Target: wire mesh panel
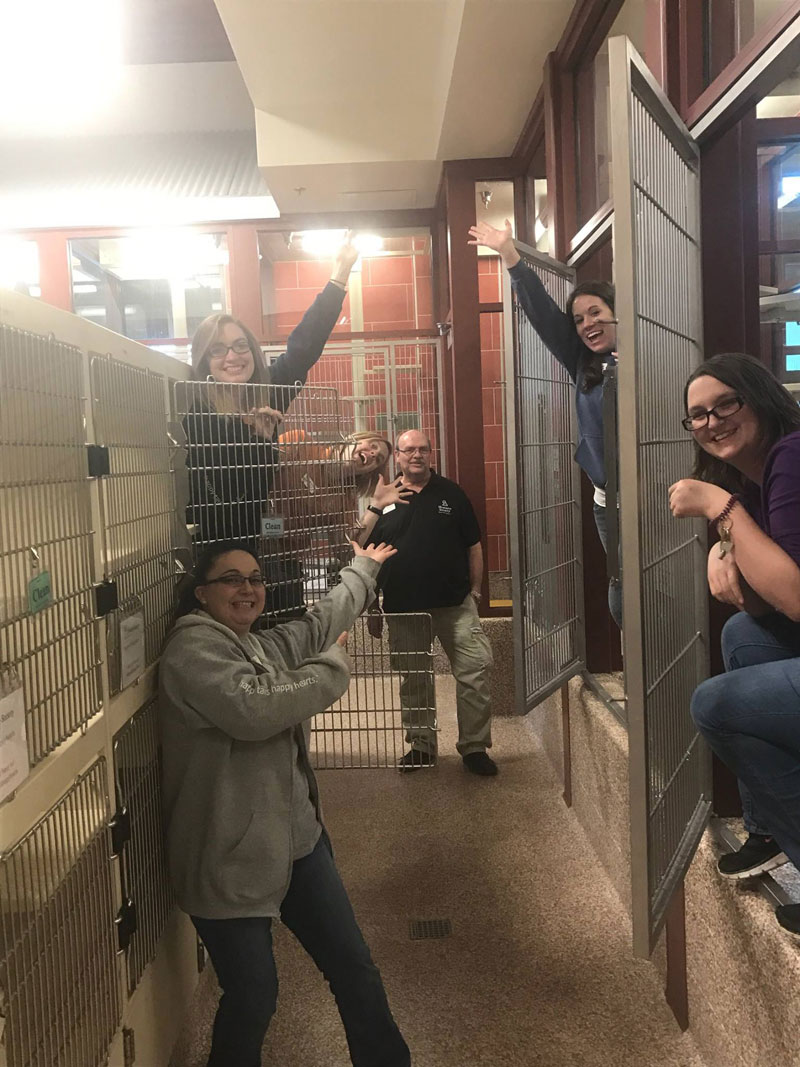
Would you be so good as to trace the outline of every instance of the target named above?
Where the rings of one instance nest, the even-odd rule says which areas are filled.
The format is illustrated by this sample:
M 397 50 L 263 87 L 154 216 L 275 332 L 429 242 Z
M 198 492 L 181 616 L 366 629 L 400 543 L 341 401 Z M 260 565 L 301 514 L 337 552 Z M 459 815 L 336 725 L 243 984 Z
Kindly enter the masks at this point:
M 699 160 L 695 144 L 626 38 L 611 40 L 615 268 L 619 325 L 619 447 L 624 626 L 623 637 L 629 722 L 632 879 L 635 951 L 646 956 L 650 953 L 674 889 L 682 880 L 710 810 L 708 759 L 689 715 L 692 690 L 707 674 L 707 643 L 704 523 L 672 520 L 668 504 L 668 487 L 693 469 L 693 446 L 681 425 L 683 384 L 699 361 L 702 334 L 699 229 Z
M 312 764 L 317 769 L 344 768 L 383 768 L 396 766 L 412 739 L 422 744 L 432 740 L 434 746 L 437 727 L 432 641 L 431 615 L 420 613 L 373 615 L 360 616 L 351 632 L 347 648 L 353 667 L 349 689 L 338 702 L 312 721 L 310 753 Z
M 156 661 L 171 621 L 175 584 L 172 550 L 175 539 L 175 499 L 167 425 L 165 383 L 161 376 L 107 357 L 93 356 L 90 365 L 95 442 L 108 450 L 108 474 L 100 479 L 105 534 L 104 559 L 106 576 L 117 582 L 120 612 L 113 614 L 109 636 L 109 672 L 113 692 L 120 688 L 120 656 L 118 626 L 122 618 L 141 611 L 144 618 L 145 666 Z
M 509 500 L 516 500 L 516 515 L 511 518 L 512 582 L 514 604 L 515 664 L 518 709 L 523 715 L 581 669 L 583 656 L 583 623 L 580 486 L 580 473 L 573 459 L 576 438 L 573 385 L 565 369 L 554 358 L 512 297 L 507 278 L 505 292 L 506 322 L 512 324 L 513 336 L 505 348 L 510 365 L 506 375 L 509 386 L 509 411 L 514 413 L 508 421 Z M 551 296 L 563 309 L 573 282 L 573 272 L 532 249 L 516 245 L 525 263 L 536 271 Z
M 353 415 L 352 431 L 374 431 L 385 433 L 393 441 L 404 429 L 420 429 L 430 437 L 433 446 L 432 465 L 441 471 L 440 434 L 439 430 L 440 392 L 439 364 L 440 358 L 440 340 L 432 338 L 391 341 L 367 340 L 327 343 L 321 358 L 309 372 L 309 384 L 318 387 L 334 387 Z M 265 351 L 269 359 L 277 358 L 283 349 L 268 346 Z
M 348 432 L 337 390 L 320 388 L 180 382 L 175 387 L 176 416 L 185 427 L 190 488 L 187 522 L 193 530 L 195 552 L 217 541 L 232 538 L 245 541 L 258 559 L 266 581 L 266 611 L 268 618 L 277 622 L 297 615 L 331 588 L 342 565 L 351 557 L 349 541 L 357 520 L 355 469 L 347 455 L 346 439 Z M 286 411 L 280 422 L 268 412 Z
M 100 706 L 100 678 L 92 586 L 92 529 L 84 429 L 84 385 L 82 353 L 53 339 L 0 325 L 0 663 L 13 664 L 23 684 L 26 706 L 26 728 L 31 764 L 36 763 L 90 719 Z M 28 598 L 30 579 L 46 573 L 51 577 L 52 605 L 32 614 Z
M 108 1047 L 121 1019 L 114 925 L 114 897 L 111 876 L 106 763 L 99 759 L 17 844 L 0 857 L 0 997 L 5 1018 L 4 1045 L 0 1049 L 5 1067 L 93 1067 L 107 1062 Z
M 157 703 L 155 699 L 139 710 L 116 735 L 114 742 L 114 763 L 118 812 L 129 820 L 130 834 L 120 856 L 123 895 L 134 903 L 136 916 L 136 928 L 127 951 L 128 993 L 134 991 L 147 965 L 153 958 L 174 902 L 174 898 L 167 872 L 160 783 L 161 777 Z

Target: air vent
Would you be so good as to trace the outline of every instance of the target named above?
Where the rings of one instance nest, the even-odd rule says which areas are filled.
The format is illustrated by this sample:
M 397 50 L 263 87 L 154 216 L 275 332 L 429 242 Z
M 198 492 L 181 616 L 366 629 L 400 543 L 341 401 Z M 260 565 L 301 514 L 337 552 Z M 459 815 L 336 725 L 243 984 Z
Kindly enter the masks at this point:
M 427 920 L 411 920 L 409 923 L 410 940 L 429 939 L 442 939 L 450 936 L 452 932 L 452 924 L 450 919 L 431 919 Z

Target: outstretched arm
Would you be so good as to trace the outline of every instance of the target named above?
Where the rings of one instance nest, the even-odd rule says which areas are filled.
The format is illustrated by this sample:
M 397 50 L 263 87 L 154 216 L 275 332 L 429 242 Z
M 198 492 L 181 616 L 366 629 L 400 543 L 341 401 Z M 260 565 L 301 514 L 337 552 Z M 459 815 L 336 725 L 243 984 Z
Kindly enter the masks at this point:
M 353 233 L 348 231 L 336 257 L 330 281 L 310 306 L 287 340 L 287 350 L 270 366 L 270 380 L 272 384 L 291 386 L 298 382 L 304 383 L 310 369 L 318 361 L 341 312 L 347 280 L 360 252 L 353 243 Z M 275 402 L 272 406 L 285 411 L 295 394 L 293 390 L 276 390 Z
M 520 305 L 529 321 L 551 353 L 565 368 L 572 379 L 576 380 L 578 364 L 584 348 L 570 319 L 558 306 L 546 290 L 536 272 L 523 262 L 514 244 L 510 221 L 506 218 L 504 229 L 499 230 L 485 222 L 480 222 L 470 228 L 470 245 L 487 247 L 498 253 L 504 266 L 509 270 L 513 287 Z

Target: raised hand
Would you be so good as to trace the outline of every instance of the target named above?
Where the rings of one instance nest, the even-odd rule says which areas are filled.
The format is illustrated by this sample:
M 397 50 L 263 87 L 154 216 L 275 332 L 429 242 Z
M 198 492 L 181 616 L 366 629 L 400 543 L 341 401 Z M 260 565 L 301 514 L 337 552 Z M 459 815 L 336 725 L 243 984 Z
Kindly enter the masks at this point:
M 354 265 L 360 254 L 359 250 L 354 243 L 354 231 L 348 230 L 345 235 L 342 243 L 337 252 L 332 277 L 334 281 L 345 284 Z
M 242 421 L 252 429 L 259 436 L 265 439 L 272 439 L 277 427 L 283 420 L 283 414 L 279 411 L 267 406 L 254 408 L 248 413 L 241 416 Z
M 380 475 L 370 502 L 377 508 L 383 509 L 391 504 L 407 504 L 413 495 L 414 490 L 403 485 L 401 476 L 391 482 L 387 483 L 384 477 Z
M 376 545 L 370 545 L 365 549 L 352 540 L 351 544 L 355 556 L 365 556 L 372 559 L 381 564 L 397 553 L 397 549 L 390 545 L 383 543 Z
M 483 221 L 479 222 L 474 226 L 470 227 L 469 233 L 472 238 L 467 244 L 475 246 L 481 245 L 499 253 L 504 264 L 508 269 L 520 261 L 520 257 L 514 245 L 511 223 L 506 218 L 504 229 L 500 230 Z

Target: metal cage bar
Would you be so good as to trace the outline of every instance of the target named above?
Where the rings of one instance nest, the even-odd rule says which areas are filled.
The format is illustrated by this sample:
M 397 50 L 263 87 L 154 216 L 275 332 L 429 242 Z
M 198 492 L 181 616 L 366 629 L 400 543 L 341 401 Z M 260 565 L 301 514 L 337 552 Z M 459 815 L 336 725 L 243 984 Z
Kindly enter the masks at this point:
M 266 614 L 268 621 L 280 621 L 297 615 L 332 588 L 342 564 L 351 558 L 349 539 L 357 523 L 357 489 L 355 471 L 348 457 L 347 436 L 350 431 L 336 390 L 296 386 L 222 385 L 215 383 L 178 382 L 175 388 L 176 416 L 185 429 L 190 489 L 187 523 L 193 531 L 195 553 L 218 541 L 232 538 L 243 541 L 257 557 L 266 580 Z M 280 424 L 266 414 L 251 414 L 267 408 L 286 412 Z
M 126 958 L 129 995 L 133 993 L 147 965 L 153 958 L 174 903 L 174 895 L 167 872 L 161 791 L 161 768 L 157 701 L 153 700 L 136 712 L 115 737 L 113 748 L 118 812 L 126 812 L 130 827 L 130 837 L 123 847 L 120 859 L 123 897 L 132 900 L 136 911 L 136 929 L 131 938 Z
M 112 358 L 94 355 L 89 362 L 96 444 L 108 448 L 109 474 L 99 479 L 104 533 L 103 556 L 106 576 L 117 582 L 120 610 L 109 617 L 109 673 L 112 693 L 120 689 L 119 621 L 125 614 L 140 610 L 144 617 L 145 666 L 156 661 L 172 620 L 176 577 L 172 556 L 175 533 L 176 499 L 167 429 L 165 382 L 163 376 L 125 364 Z
M 632 881 L 634 948 L 639 955 L 650 955 L 675 888 L 680 884 L 710 811 L 709 762 L 688 712 L 692 691 L 707 673 L 707 595 L 705 587 L 705 524 L 673 520 L 668 507 L 668 487 L 693 469 L 693 445 L 681 426 L 683 384 L 700 359 L 702 339 L 699 228 L 699 156 L 685 128 L 626 37 L 610 40 L 612 165 L 615 206 L 614 231 L 619 353 L 619 452 L 624 622 L 623 637 L 629 728 Z
M 313 720 L 311 730 L 310 757 L 315 769 L 395 767 L 412 735 L 423 739 L 437 730 L 431 615 L 422 613 L 365 615 L 357 619 L 349 638 L 347 651 L 354 665 L 348 690 L 337 703 Z
M 508 276 L 504 288 L 506 339 L 508 427 L 509 498 L 514 619 L 516 688 L 519 713 L 524 714 L 582 669 L 584 656 L 580 473 L 573 459 L 576 437 L 573 385 L 565 369 L 553 357 L 512 297 Z M 537 272 L 552 298 L 563 308 L 574 280 L 574 271 L 517 242 L 517 248 L 525 263 Z
M 5 1018 L 3 1061 L 7 1067 L 99 1067 L 107 1062 L 108 1048 L 122 1018 L 114 929 L 114 896 L 111 873 L 106 763 L 99 758 L 21 840 L 0 857 L 0 990 Z
M 90 720 L 100 706 L 99 654 L 93 602 L 92 526 L 84 429 L 84 365 L 81 351 L 53 339 L 2 325 L 0 329 L 0 663 L 13 665 L 22 681 L 26 702 L 26 728 L 31 765 L 37 763 Z M 51 577 L 54 604 L 38 614 L 29 614 L 28 583 L 35 574 L 47 571 Z

